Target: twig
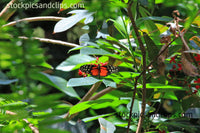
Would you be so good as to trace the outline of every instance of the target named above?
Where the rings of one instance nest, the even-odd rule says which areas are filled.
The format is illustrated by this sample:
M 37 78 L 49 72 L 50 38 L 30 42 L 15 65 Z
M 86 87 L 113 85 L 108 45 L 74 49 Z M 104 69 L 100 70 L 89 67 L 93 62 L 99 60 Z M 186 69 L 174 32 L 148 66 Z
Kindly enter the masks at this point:
M 82 102 L 89 100 L 99 87 L 100 86 L 102 82 L 98 82 L 94 84 L 88 92 L 79 102 L 79 103 Z
M 33 132 L 34 133 L 39 133 L 39 130 L 35 127 L 34 126 L 34 125 L 30 123 L 27 119 L 23 119 L 23 121 L 25 121 Z
M 79 46 L 79 45 L 72 43 L 62 41 L 58 40 L 49 39 L 36 37 L 32 37 L 31 39 L 32 39 L 39 40 L 41 42 L 49 43 L 61 45 L 71 47 L 75 47 Z M 24 36 L 20 36 L 19 38 L 24 39 L 26 40 L 31 38 L 29 38 Z
M 91 100 L 95 100 L 110 92 L 122 86 L 123 85 L 117 85 L 117 87 L 116 88 L 110 87 L 108 87 L 99 92 L 95 95 L 88 100 L 90 101 Z
M 0 13 L 0 18 L 1 18 L 6 21 L 15 13 L 16 9 L 10 8 L 9 8 L 12 4 L 16 2 L 18 0 L 11 0 L 6 6 Z
M 140 47 L 141 49 L 143 61 L 143 65 L 142 67 L 144 72 L 142 73 L 143 79 L 142 97 L 142 105 L 141 114 L 139 119 L 138 126 L 136 133 L 137 133 L 141 132 L 142 124 L 144 118 L 144 114 L 146 106 L 146 51 L 142 41 L 139 34 L 138 29 L 137 27 L 134 19 L 133 16 L 131 9 L 131 7 L 133 3 L 133 1 L 129 1 L 128 4 L 128 16 L 129 16 L 134 30 Z M 129 132 L 129 130 L 131 119 L 131 115 L 129 115 L 128 125 L 127 129 L 127 133 Z M 136 84 L 135 86 L 134 93 L 136 93 Z M 132 99 L 132 103 L 134 100 L 135 99 Z M 132 105 L 131 108 L 133 107 L 133 104 L 130 105 Z M 137 85 L 137 81 L 136 79 L 136 83 Z M 132 97 L 135 98 L 135 96 Z
M 60 17 L 50 16 L 43 16 L 41 17 L 34 17 L 26 18 L 11 22 L 2 26 L 2 27 L 9 26 L 13 26 L 20 22 L 27 21 L 28 22 L 43 21 L 58 21 L 64 19 L 64 17 Z

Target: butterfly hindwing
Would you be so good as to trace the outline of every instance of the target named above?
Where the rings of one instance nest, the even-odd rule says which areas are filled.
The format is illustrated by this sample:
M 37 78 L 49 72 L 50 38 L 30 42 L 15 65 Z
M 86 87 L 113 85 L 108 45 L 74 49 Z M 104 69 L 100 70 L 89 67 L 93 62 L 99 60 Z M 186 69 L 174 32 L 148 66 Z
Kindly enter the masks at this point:
M 106 66 L 109 74 L 118 72 L 118 67 L 112 66 L 113 65 L 108 65 Z

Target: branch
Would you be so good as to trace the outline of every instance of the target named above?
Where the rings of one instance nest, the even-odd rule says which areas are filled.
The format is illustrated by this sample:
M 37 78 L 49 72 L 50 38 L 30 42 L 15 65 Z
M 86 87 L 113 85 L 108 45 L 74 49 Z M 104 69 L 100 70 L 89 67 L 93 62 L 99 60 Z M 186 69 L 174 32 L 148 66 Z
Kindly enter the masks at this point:
M 77 104 L 82 103 L 80 102 L 88 101 L 96 91 L 98 89 L 102 82 L 98 82 L 94 84 L 87 93 Z M 69 120 L 76 116 L 78 113 L 74 114 L 70 116 L 69 112 L 63 117 L 66 118 L 68 120 Z
M 49 43 L 61 45 L 71 47 L 78 47 L 79 45 L 72 43 L 62 41 L 58 40 L 49 39 L 36 37 L 32 37 L 31 39 L 39 40 L 41 42 Z M 18 37 L 21 39 L 26 39 L 24 40 L 30 39 L 30 38 L 23 36 Z
M 89 100 L 99 87 L 100 86 L 102 82 L 98 82 L 94 84 L 88 92 L 81 100 L 80 102 L 79 100 L 79 103 Z
M 26 18 L 11 22 L 2 26 L 2 27 L 9 26 L 13 26 L 20 22 L 27 21 L 28 22 L 43 21 L 58 21 L 64 19 L 64 17 L 60 17 L 48 16 L 44 16 L 42 17 L 34 17 Z
M 143 78 L 143 82 L 142 97 L 142 105 L 141 114 L 139 119 L 138 126 L 136 133 L 142 132 L 141 131 L 142 125 L 144 117 L 145 110 L 146 106 L 146 51 L 142 41 L 139 34 L 138 29 L 135 22 L 131 9 L 131 7 L 133 3 L 133 1 L 129 1 L 128 6 L 128 16 L 129 16 L 134 30 L 140 47 L 141 49 L 142 54 L 143 64 L 142 68 L 144 72 L 142 74 Z M 129 132 L 129 130 L 131 119 L 131 115 L 129 115 L 128 125 L 127 129 L 127 133 Z M 135 98 L 136 89 L 137 81 L 137 79 L 135 83 L 135 88 L 133 94 L 133 98 L 134 98 Z M 131 108 L 133 107 L 133 105 L 134 99 L 133 100 L 132 98 L 132 104 Z M 132 112 L 132 109 L 129 109 L 131 110 Z
M 39 130 L 35 127 L 34 126 L 34 125 L 30 123 L 27 119 L 23 119 L 23 121 L 25 121 L 33 132 L 34 133 L 39 133 Z
M 9 8 L 12 4 L 17 2 L 17 0 L 11 0 L 6 6 L 0 13 L 0 18 L 1 18 L 6 21 L 15 13 L 16 9 L 12 8 Z
M 108 87 L 99 92 L 95 95 L 88 100 L 90 101 L 91 100 L 95 100 L 110 92 L 122 86 L 123 85 L 117 85 L 117 87 L 116 88 L 110 87 Z

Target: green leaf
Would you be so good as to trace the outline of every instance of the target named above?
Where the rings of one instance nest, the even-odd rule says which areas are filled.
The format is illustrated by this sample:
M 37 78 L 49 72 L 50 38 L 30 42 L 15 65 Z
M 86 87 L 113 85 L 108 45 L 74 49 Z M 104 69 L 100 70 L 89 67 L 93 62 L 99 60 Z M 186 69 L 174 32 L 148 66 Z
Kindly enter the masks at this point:
M 117 88 L 116 83 L 112 81 L 104 79 L 103 78 L 103 82 L 107 88 L 109 85 L 110 87 Z
M 25 102 L 19 101 L 15 102 L 11 101 L 12 102 L 9 101 L 5 101 L 7 102 L 0 102 L 0 109 L 7 109 L 8 110 L 15 109 L 15 110 L 19 108 L 26 107 L 28 104 Z
M 0 70 L 0 85 L 9 85 L 10 84 L 18 81 L 18 79 L 15 79 L 9 80 L 6 75 L 2 72 Z
M 184 51 L 184 53 L 191 53 L 196 54 L 200 54 L 200 50 L 187 50 L 189 51 Z
M 198 10 L 194 10 L 196 11 L 192 11 L 190 14 L 189 20 L 188 18 L 187 20 L 184 24 L 185 29 L 188 29 L 197 16 L 196 15 L 198 14 Z
M 174 100 L 178 101 L 178 99 L 173 91 L 167 91 L 167 93 L 166 91 L 163 97 L 163 98 L 168 99 Z
M 97 99 L 99 100 L 88 101 L 79 103 L 70 108 L 70 109 L 69 111 L 70 115 L 80 112 L 89 108 L 97 104 L 103 104 L 107 102 L 111 102 L 114 100 L 108 99 Z
M 155 0 L 155 4 L 160 4 L 164 2 L 166 0 Z
M 18 81 L 18 79 L 14 79 L 10 80 L 6 79 L 0 79 L 0 85 L 9 85 L 10 84 Z
M 148 55 L 149 60 L 151 61 L 159 54 L 159 50 L 156 45 L 153 41 L 148 35 L 148 33 L 147 35 L 144 31 L 143 33 L 144 35 L 144 39 L 147 47 Z M 153 65 L 155 67 L 157 67 L 157 62 L 154 62 Z
M 89 122 L 97 119 L 100 118 L 108 116 L 115 114 L 116 113 L 108 113 L 110 114 L 105 114 L 91 117 L 89 117 L 82 119 L 84 122 Z
M 88 47 L 84 47 L 86 48 L 82 48 L 80 51 L 81 54 L 92 55 L 104 55 L 111 54 L 111 53 L 105 50 L 101 49 L 92 48 Z
M 146 88 L 153 89 L 155 88 L 160 89 L 174 90 L 186 90 L 186 88 L 180 87 L 178 86 L 166 85 L 158 83 L 147 83 L 146 86 Z M 138 85 L 137 88 L 142 88 L 142 85 Z
M 98 121 L 99 119 L 100 126 L 101 128 L 100 133 L 115 133 L 113 132 L 117 129 L 116 128 L 114 125 L 113 123 L 112 125 L 112 123 L 108 121 L 103 118 L 99 118 Z
M 92 15 L 94 13 L 91 13 L 86 10 L 74 10 L 68 13 L 71 14 L 76 14 L 74 15 L 73 15 L 67 18 L 63 19 L 56 23 L 55 27 L 54 28 L 54 33 L 57 33 L 65 31 L 72 27 L 77 23 L 83 19 L 86 18 L 86 19 Z
M 103 99 L 100 100 L 106 100 L 102 103 L 96 104 L 91 107 L 93 109 L 100 109 L 110 107 L 115 108 L 120 105 L 123 104 L 128 104 L 129 101 L 127 100 L 120 100 L 122 99 L 118 100 L 120 99 L 114 99 L 116 100 L 108 98 L 111 100 L 112 100 L 114 101 L 105 101 L 108 100 L 106 99 L 107 100 Z
M 174 20 L 172 18 L 168 17 L 163 17 L 151 16 L 147 16 L 149 17 L 144 17 L 137 19 L 136 23 L 138 27 L 139 26 L 143 23 L 143 22 L 148 20 L 157 21 L 170 22 L 168 21 Z
M 126 37 L 130 35 L 130 30 L 131 32 L 130 27 L 130 20 L 128 18 L 124 17 L 118 17 L 117 20 L 109 19 L 110 21 L 114 22 L 114 24 L 115 28 L 119 31 L 124 38 L 128 38 Z
M 139 101 L 137 99 L 134 100 L 134 105 L 133 105 L 132 114 L 133 116 L 138 118 L 140 113 L 140 105 L 139 105 Z M 130 111 L 131 103 L 132 103 L 132 98 L 129 103 L 127 104 L 127 108 Z M 136 115 L 138 115 L 136 116 Z M 136 115 L 135 114 L 136 114 Z M 137 117 L 138 116 L 138 117 Z
M 31 75 L 32 78 L 36 80 L 38 80 L 42 82 L 46 83 L 54 87 L 68 95 L 72 97 L 76 97 L 76 98 L 80 99 L 80 98 L 76 92 L 72 87 L 67 87 L 67 81 L 64 79 L 60 77 L 49 75 L 45 73 L 35 73 Z
M 67 9 L 76 4 L 80 2 L 81 1 L 83 0 L 63 0 L 61 4 L 61 8 L 66 9 Z
M 100 81 L 100 80 L 97 79 L 93 77 L 84 77 L 80 78 L 72 78 L 68 81 L 67 85 L 68 87 L 79 86 L 83 86 L 92 85 Z
M 42 62 L 42 63 L 38 65 L 44 67 L 51 69 L 53 68 L 51 65 L 46 62 Z
M 57 70 L 68 71 L 74 70 L 77 64 L 79 64 L 92 61 L 96 59 L 90 56 L 81 54 L 76 54 L 78 55 L 73 55 L 69 57 L 69 58 L 64 61 L 59 65 L 56 67 Z

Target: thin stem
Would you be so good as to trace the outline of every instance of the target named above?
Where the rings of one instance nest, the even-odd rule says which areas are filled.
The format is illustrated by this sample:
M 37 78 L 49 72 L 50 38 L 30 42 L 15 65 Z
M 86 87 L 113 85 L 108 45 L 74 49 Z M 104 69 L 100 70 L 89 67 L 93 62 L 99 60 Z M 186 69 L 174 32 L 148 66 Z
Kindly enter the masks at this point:
M 117 87 L 116 88 L 110 87 L 108 87 L 99 92 L 88 100 L 95 100 L 110 92 L 122 86 L 123 85 L 117 85 Z
M 134 19 L 133 16 L 131 9 L 132 4 L 133 6 L 133 1 L 129 1 L 128 6 L 128 16 L 129 16 L 134 30 L 138 41 L 139 45 L 141 49 L 143 62 L 142 70 L 144 71 L 142 75 L 143 79 L 142 97 L 142 105 L 141 114 L 139 119 L 138 126 L 136 133 L 140 133 L 141 131 L 143 121 L 144 117 L 144 114 L 146 106 L 146 51 L 142 41 L 140 37 L 139 32 Z M 129 123 L 128 121 L 129 125 L 128 123 L 127 133 L 129 132 L 130 123 L 131 119 L 131 114 L 129 117 Z M 132 99 L 132 103 L 134 100 L 135 99 Z M 135 87 L 134 91 L 136 91 L 136 89 Z M 133 106 L 132 104 L 132 106 L 131 109 Z M 136 88 L 136 84 L 135 86 Z
M 87 93 L 77 104 L 82 103 L 80 102 L 88 101 L 96 91 L 98 89 L 102 82 L 98 82 L 94 84 Z M 70 116 L 69 112 L 63 117 L 66 118 L 68 120 L 69 120 L 76 116 L 78 113 L 74 114 Z
M 9 7 L 12 5 L 12 4 L 17 2 L 17 0 L 11 0 L 0 13 L 0 18 L 1 18 L 6 21 L 15 13 L 16 9 L 12 8 Z
M 58 40 L 49 39 L 36 37 L 32 37 L 31 39 L 39 40 L 41 42 L 49 43 L 61 45 L 71 47 L 75 47 L 79 46 L 79 45 L 72 43 L 62 41 Z M 18 37 L 21 39 L 26 39 L 24 40 L 30 39 L 30 38 L 23 36 Z
M 9 26 L 13 26 L 20 22 L 26 21 L 27 22 L 43 21 L 58 21 L 64 19 L 64 17 L 60 17 L 48 16 L 43 16 L 41 17 L 34 17 L 26 18 L 11 22 L 2 26 L 2 27 Z
M 32 133 L 39 133 L 39 130 L 31 123 L 26 119 L 23 119 L 23 121 L 24 121 L 28 124 L 29 128 L 34 132 Z
M 94 84 L 88 92 L 79 102 L 79 103 L 82 102 L 89 100 L 99 87 L 100 86 L 102 82 L 98 82 Z

